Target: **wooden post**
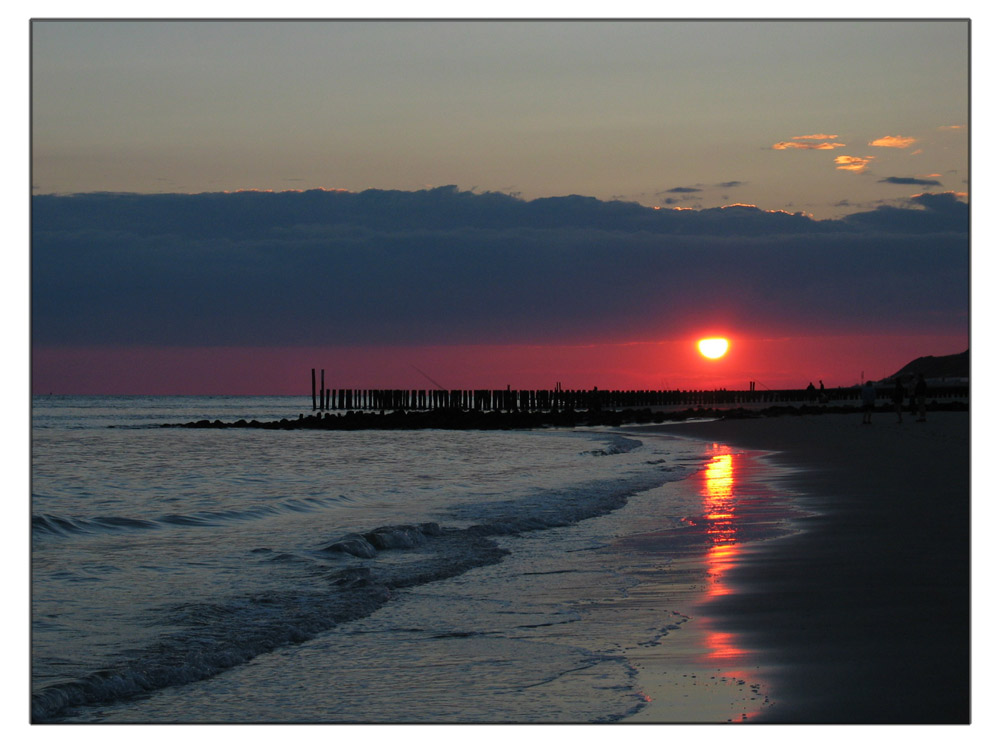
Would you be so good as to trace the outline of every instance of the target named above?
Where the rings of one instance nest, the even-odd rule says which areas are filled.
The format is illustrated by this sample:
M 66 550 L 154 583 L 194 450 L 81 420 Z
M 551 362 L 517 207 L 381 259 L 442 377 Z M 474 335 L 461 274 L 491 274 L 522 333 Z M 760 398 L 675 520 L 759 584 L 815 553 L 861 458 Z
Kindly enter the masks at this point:
M 316 372 L 315 368 L 312 368 L 312 408 L 314 412 L 316 409 Z

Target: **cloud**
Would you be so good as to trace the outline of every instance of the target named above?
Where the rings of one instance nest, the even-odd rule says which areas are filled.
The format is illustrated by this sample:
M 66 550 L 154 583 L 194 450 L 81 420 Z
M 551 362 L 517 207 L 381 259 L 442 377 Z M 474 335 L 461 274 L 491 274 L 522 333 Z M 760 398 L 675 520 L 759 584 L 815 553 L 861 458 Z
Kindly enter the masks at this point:
M 967 194 L 955 192 L 945 192 L 941 193 L 924 193 L 913 195 L 909 198 L 913 203 L 919 205 L 930 213 L 953 216 L 960 220 L 968 220 L 968 205 L 960 200 L 960 197 L 967 197 Z
M 779 150 L 793 149 L 808 150 L 830 150 L 846 146 L 842 143 L 828 142 L 830 140 L 838 138 L 838 135 L 825 134 L 809 134 L 805 135 L 792 136 L 791 141 L 784 141 L 776 143 L 770 149 Z M 803 142 L 813 140 L 818 142 Z
M 671 196 L 665 197 L 661 200 L 661 204 L 668 205 L 675 205 L 684 202 L 690 202 L 700 200 L 705 188 L 701 186 L 695 187 L 690 187 L 681 186 L 668 189 L 663 191 L 657 192 L 657 196 L 673 194 L 681 195 L 677 197 Z M 745 186 L 747 182 L 736 180 L 732 180 L 711 185 L 707 188 L 714 189 L 727 189 Z
M 523 201 L 500 193 L 472 193 L 446 187 L 421 191 L 301 192 L 210 194 L 98 194 L 32 197 L 32 333 L 35 346 L 258 346 L 563 343 L 662 338 L 707 323 L 867 334 L 876 318 L 879 331 L 968 323 L 968 207 L 953 194 L 917 194 L 906 208 L 887 207 L 837 220 L 820 220 L 747 206 L 691 210 L 663 210 L 578 196 Z
M 868 143 L 869 146 L 878 147 L 885 147 L 903 149 L 907 148 L 917 141 L 916 138 L 897 135 L 889 135 L 874 140 Z
M 875 158 L 873 156 L 856 157 L 855 156 L 837 156 L 834 160 L 837 170 L 845 170 L 853 172 L 864 172 L 867 168 L 868 164 Z
M 661 204 L 669 206 L 700 199 L 699 195 L 704 189 L 697 187 L 689 187 L 679 186 L 656 193 L 657 195 L 672 194 L 682 195 L 678 197 L 669 196 L 665 197 L 661 200 Z
M 784 141 L 773 144 L 771 149 L 778 150 L 794 149 L 809 150 L 832 150 L 838 148 L 845 147 L 845 143 L 824 142 L 810 143 L 812 142 L 790 141 Z
M 886 183 L 902 185 L 940 186 L 941 182 L 936 179 L 908 177 L 887 177 L 879 181 L 879 183 Z
M 923 193 L 912 195 L 906 200 L 910 207 L 902 208 L 883 205 L 872 211 L 857 213 L 843 218 L 843 222 L 857 226 L 865 225 L 865 229 L 885 229 L 896 223 L 902 213 L 907 213 L 911 230 L 943 234 L 958 232 L 968 236 L 969 205 L 960 199 L 961 194 L 953 192 Z

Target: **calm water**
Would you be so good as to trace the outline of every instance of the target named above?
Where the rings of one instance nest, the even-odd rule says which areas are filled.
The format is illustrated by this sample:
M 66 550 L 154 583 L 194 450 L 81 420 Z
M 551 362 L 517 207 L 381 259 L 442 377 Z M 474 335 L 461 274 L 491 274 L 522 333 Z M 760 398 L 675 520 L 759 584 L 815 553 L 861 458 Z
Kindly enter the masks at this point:
M 723 463 L 709 445 L 676 438 L 593 431 L 468 432 L 343 432 L 183 429 L 158 426 L 201 419 L 279 419 L 310 411 L 307 397 L 40 397 L 33 400 L 32 501 L 32 651 L 33 717 L 39 722 L 587 722 L 620 720 L 641 711 L 647 700 L 637 677 L 636 652 L 668 644 L 689 617 L 682 602 L 640 601 L 677 559 L 721 539 L 705 526 L 713 505 L 694 479 Z M 658 535 L 655 552 L 631 537 Z

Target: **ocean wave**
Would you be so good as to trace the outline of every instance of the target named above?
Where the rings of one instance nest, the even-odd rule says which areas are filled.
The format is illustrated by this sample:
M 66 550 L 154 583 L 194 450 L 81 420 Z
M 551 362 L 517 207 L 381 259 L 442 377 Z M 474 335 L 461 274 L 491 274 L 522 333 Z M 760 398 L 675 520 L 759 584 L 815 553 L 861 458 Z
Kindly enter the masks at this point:
M 50 685 L 32 695 L 32 721 L 38 723 L 56 721 L 81 706 L 116 703 L 171 686 L 186 684 L 207 678 L 283 646 L 305 641 L 341 622 L 368 615 L 389 599 L 389 591 L 383 587 L 368 585 L 347 588 L 332 598 L 327 594 L 308 596 L 260 596 L 213 606 L 184 606 L 175 613 L 186 622 L 186 629 L 127 659 L 74 681 Z
M 287 498 L 272 505 L 263 505 L 240 510 L 199 511 L 192 513 L 171 513 L 145 519 L 114 515 L 90 517 L 65 516 L 42 514 L 32 516 L 32 533 L 34 537 L 51 536 L 65 538 L 89 534 L 136 530 L 160 529 L 166 527 L 210 527 L 232 522 L 260 519 L 292 512 L 303 513 L 317 511 L 351 501 L 345 497 L 312 498 Z
M 92 518 L 69 517 L 46 514 L 32 515 L 32 534 L 36 537 L 45 535 L 63 537 L 99 532 L 104 532 L 124 530 L 146 530 L 160 527 L 155 521 L 133 518 L 111 516 Z
M 642 441 L 620 435 L 602 433 L 600 438 L 607 442 L 606 447 L 587 451 L 581 454 L 596 456 L 608 456 L 628 453 L 643 445 Z
M 409 548 L 424 544 L 427 536 L 442 536 L 442 529 L 435 523 L 424 523 L 419 525 L 384 526 L 363 534 L 354 533 L 346 535 L 326 546 L 321 550 L 332 553 L 343 553 L 362 558 L 373 558 L 378 551 L 390 549 Z

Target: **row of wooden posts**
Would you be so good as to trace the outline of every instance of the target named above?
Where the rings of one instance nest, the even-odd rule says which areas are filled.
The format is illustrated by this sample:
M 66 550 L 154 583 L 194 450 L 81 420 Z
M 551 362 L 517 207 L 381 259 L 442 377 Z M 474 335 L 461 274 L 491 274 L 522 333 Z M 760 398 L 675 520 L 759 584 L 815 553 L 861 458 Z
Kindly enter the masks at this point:
M 857 401 L 860 397 L 860 386 L 810 391 L 803 389 L 775 390 L 761 390 L 752 384 L 745 390 L 584 390 L 567 390 L 558 385 L 552 389 L 428 389 L 362 389 L 326 388 L 325 370 L 320 370 L 319 387 L 315 367 L 312 371 L 312 403 L 314 411 L 381 410 L 414 410 L 453 409 L 480 411 L 531 411 L 644 408 L 670 406 L 709 407 L 723 405 L 804 403 L 827 403 Z M 928 398 L 948 399 L 968 397 L 968 384 L 961 386 L 931 386 L 928 391 Z M 892 386 L 878 386 L 879 398 L 891 398 Z

